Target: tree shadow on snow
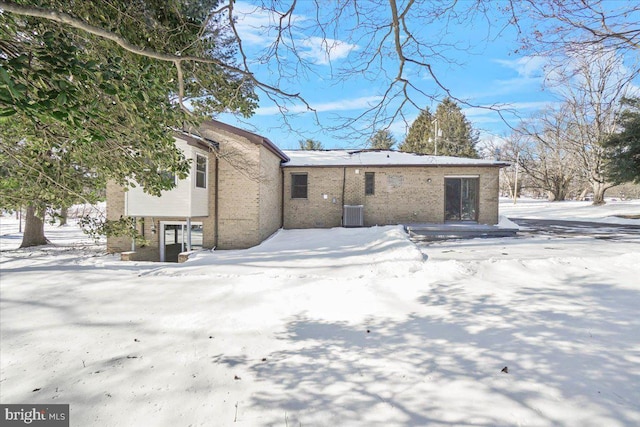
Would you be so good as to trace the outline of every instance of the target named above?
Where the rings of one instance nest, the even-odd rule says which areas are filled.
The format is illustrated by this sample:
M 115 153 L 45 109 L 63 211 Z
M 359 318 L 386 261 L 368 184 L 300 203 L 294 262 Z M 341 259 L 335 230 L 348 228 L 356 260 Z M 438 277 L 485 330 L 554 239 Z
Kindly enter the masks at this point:
M 252 398 L 252 406 L 256 411 L 279 408 L 282 414 L 269 420 L 271 426 L 282 424 L 285 413 L 291 425 L 463 425 L 506 426 L 523 422 L 535 425 L 608 424 L 636 425 L 640 420 L 640 392 L 637 388 L 640 378 L 636 357 L 640 338 L 640 319 L 637 315 L 640 292 L 608 284 L 590 283 L 589 276 L 573 276 L 566 279 L 577 284 L 575 297 L 554 289 L 523 288 L 513 294 L 511 304 L 485 295 L 472 300 L 446 283 L 438 285 L 420 299 L 425 306 L 425 313 L 414 313 L 404 320 L 386 320 L 383 314 L 360 325 L 311 319 L 304 316 L 293 318 L 280 338 L 294 348 L 269 354 L 269 362 L 249 365 L 264 390 Z M 554 308 L 568 303 L 564 310 Z M 428 310 L 440 306 L 441 311 Z

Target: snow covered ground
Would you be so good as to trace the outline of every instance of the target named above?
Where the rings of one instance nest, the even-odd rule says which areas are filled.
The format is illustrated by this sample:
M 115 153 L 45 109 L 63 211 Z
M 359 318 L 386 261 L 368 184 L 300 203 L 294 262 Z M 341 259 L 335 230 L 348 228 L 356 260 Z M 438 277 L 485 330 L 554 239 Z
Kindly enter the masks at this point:
M 640 237 L 629 234 L 603 239 L 587 235 L 561 236 L 524 234 L 515 238 L 460 240 L 415 246 L 399 227 L 281 231 L 258 247 L 247 250 L 202 253 L 182 265 L 120 261 L 83 236 L 76 227 L 46 227 L 53 246 L 20 251 L 16 220 L 4 216 L 1 221 L 0 308 L 0 402 L 5 403 L 70 403 L 72 426 L 419 426 L 429 425 L 536 426 L 640 426 Z M 505 199 L 500 209 L 510 217 L 569 218 L 612 223 L 615 214 L 640 214 L 640 201 L 618 202 L 595 208 L 579 202 L 550 203 L 524 200 L 515 205 Z
M 607 199 L 606 205 L 594 206 L 588 201 L 577 201 L 549 202 L 543 199 L 518 199 L 514 205 L 513 199 L 501 198 L 500 203 L 500 214 L 508 217 L 519 218 L 555 219 L 598 222 L 616 224 L 640 224 L 639 219 L 628 219 L 622 217 L 631 215 L 640 216 L 639 200 L 633 200 Z

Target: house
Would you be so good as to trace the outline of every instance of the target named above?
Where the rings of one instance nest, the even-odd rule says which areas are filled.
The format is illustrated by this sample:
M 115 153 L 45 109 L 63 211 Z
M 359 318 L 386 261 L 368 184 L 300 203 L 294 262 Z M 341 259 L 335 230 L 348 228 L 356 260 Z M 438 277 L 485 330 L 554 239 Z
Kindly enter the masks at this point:
M 163 192 L 161 197 L 149 196 L 138 187 L 127 191 L 111 182 L 107 189 L 107 218 L 134 217 L 138 230 L 149 243 L 144 247 L 133 247 L 129 238 L 109 237 L 107 243 L 110 252 L 124 252 L 129 259 L 177 261 L 179 253 L 190 249 L 207 248 L 229 249 L 254 247 L 279 229 L 385 225 L 389 224 L 462 222 L 493 224 L 498 223 L 499 169 L 508 165 L 499 161 L 433 156 L 378 150 L 283 151 L 265 137 L 213 120 L 203 124 L 196 135 L 180 132 L 175 133 L 176 144 L 192 162 L 192 171 L 186 179 L 177 181 L 175 189 Z
M 107 239 L 107 249 L 111 252 L 121 252 L 135 250 L 135 259 L 147 260 L 176 261 L 179 253 L 189 248 L 222 248 L 226 249 L 245 248 L 257 245 L 272 234 L 282 226 L 282 182 L 281 163 L 290 159 L 267 138 L 215 121 L 207 121 L 198 130 L 198 135 L 179 132 L 175 134 L 176 144 L 192 162 L 192 170 L 187 179 L 178 181 L 176 187 L 157 197 L 145 194 L 139 186 L 126 191 L 112 182 L 107 185 L 107 219 L 116 220 L 123 216 L 134 217 L 139 231 L 149 243 L 146 247 L 133 248 L 129 238 L 111 237 Z
M 290 160 L 282 165 L 285 177 L 284 228 L 336 227 L 342 225 L 362 225 L 366 226 L 423 222 L 440 223 L 447 221 L 467 221 L 485 224 L 498 224 L 499 169 L 506 163 L 487 160 L 422 155 L 391 151 L 363 150 L 359 151 L 333 150 L 329 151 L 285 151 Z M 343 215 L 348 220 L 349 211 L 356 211 L 356 207 L 363 212 L 360 223 L 343 223 Z

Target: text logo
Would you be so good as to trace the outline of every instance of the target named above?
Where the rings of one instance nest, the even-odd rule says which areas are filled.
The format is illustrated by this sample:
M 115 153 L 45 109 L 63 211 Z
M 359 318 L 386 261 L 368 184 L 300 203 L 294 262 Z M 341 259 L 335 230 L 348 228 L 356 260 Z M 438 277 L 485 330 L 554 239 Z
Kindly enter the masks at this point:
M 0 404 L 0 418 L 2 426 L 12 427 L 17 426 L 52 427 L 69 427 L 69 404 Z

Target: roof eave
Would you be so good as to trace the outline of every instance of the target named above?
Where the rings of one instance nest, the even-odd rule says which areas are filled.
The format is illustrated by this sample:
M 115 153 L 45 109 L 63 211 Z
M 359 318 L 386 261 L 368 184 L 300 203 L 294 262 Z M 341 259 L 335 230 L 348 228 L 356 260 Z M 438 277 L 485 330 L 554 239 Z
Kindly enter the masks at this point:
M 285 162 L 291 161 L 289 157 L 272 142 L 267 138 L 262 136 L 237 127 L 213 119 L 209 119 L 202 124 L 208 124 L 214 128 L 217 128 L 235 135 L 243 137 L 254 144 L 263 146 L 278 157 Z
M 467 164 L 444 164 L 381 164 L 321 164 L 293 164 L 283 163 L 281 167 L 289 167 L 287 168 L 298 167 L 327 168 L 336 167 L 340 168 L 345 167 L 366 167 L 370 168 L 379 167 L 497 167 L 501 168 L 510 166 L 509 163 L 498 162 L 500 163 L 476 164 L 471 163 Z

